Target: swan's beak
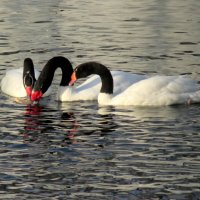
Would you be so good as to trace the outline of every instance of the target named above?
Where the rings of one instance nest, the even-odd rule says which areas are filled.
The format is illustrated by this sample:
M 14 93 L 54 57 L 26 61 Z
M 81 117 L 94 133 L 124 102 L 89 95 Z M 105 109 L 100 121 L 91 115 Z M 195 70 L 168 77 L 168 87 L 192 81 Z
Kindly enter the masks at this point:
M 31 101 L 35 102 L 35 101 L 39 102 L 41 98 L 43 95 L 44 94 L 40 91 L 34 91 L 33 89 L 31 96 Z
M 76 81 L 77 80 L 75 72 L 73 72 L 71 76 L 71 81 L 69 82 L 69 86 L 72 86 Z

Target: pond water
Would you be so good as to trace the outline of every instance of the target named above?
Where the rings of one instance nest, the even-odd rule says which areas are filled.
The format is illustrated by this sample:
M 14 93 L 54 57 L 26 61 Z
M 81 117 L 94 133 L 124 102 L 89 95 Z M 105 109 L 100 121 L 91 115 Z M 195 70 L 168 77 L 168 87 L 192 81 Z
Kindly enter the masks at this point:
M 43 200 L 56 199 L 104 199 L 122 200 L 131 199 L 137 200 L 200 199 L 200 108 L 198 104 L 189 106 L 185 105 L 160 107 L 104 107 L 98 106 L 96 101 L 88 102 L 81 102 L 61 103 L 56 101 L 56 93 L 61 76 L 59 69 L 55 76 L 53 84 L 53 93 L 49 98 L 45 99 L 37 106 L 16 103 L 14 99 L 0 93 L 0 199 L 39 199 Z M 120 0 L 99 1 L 95 0 L 56 0 L 52 1 L 44 0 L 19 1 L 1 0 L 0 5 L 0 79 L 4 75 L 6 70 L 15 68 L 22 67 L 24 58 L 31 57 L 39 71 L 51 57 L 58 55 L 66 56 L 74 65 L 93 60 L 101 62 L 113 70 L 121 70 L 133 73 L 176 75 L 185 73 L 195 79 L 200 80 L 200 0 L 181 1 L 167 0 L 163 1 L 153 0 L 144 1 Z

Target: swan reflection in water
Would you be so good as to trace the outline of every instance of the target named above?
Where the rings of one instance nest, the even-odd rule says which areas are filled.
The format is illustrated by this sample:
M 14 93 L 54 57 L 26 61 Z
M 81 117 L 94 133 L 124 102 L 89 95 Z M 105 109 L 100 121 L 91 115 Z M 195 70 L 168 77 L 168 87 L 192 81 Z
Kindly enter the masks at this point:
M 61 146 L 63 146 L 67 144 L 74 144 L 76 143 L 75 134 L 77 130 L 78 126 L 78 124 L 75 117 L 73 113 L 62 113 L 60 118 L 54 118 L 55 112 L 56 111 L 38 104 L 36 105 L 29 104 L 31 105 L 27 105 L 26 110 L 24 115 L 25 123 L 24 129 L 22 133 L 23 134 L 24 142 L 27 143 L 50 143 L 53 141 L 59 142 Z
M 99 138 L 103 137 L 109 139 L 109 134 L 117 129 L 117 125 L 114 121 L 112 112 L 114 108 L 112 107 L 108 110 L 112 113 L 99 113 L 98 110 L 98 106 L 93 104 L 89 106 L 89 111 L 85 109 L 85 105 L 83 105 L 83 109 L 81 110 L 74 105 L 72 107 L 65 104 L 58 104 L 57 109 L 39 104 L 35 105 L 27 105 L 26 110 L 24 114 L 24 119 L 25 123 L 24 128 L 22 132 L 24 140 L 24 142 L 29 143 L 44 144 L 49 146 L 52 145 L 65 146 L 69 144 L 84 143 L 90 141 L 93 137 L 91 139 L 90 135 Z M 102 148 L 105 144 L 101 144 Z M 86 105 L 88 109 L 88 102 Z

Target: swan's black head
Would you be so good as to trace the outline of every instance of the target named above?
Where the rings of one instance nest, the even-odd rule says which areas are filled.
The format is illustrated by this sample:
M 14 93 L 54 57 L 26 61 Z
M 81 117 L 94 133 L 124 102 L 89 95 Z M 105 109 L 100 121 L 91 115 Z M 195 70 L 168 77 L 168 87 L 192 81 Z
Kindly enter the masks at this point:
M 71 77 L 71 80 L 69 84 L 70 86 L 74 84 L 75 83 L 77 79 L 84 78 L 92 74 L 96 74 L 99 73 L 95 71 L 97 71 L 96 68 L 97 65 L 101 65 L 99 63 L 93 62 L 86 62 L 88 63 L 84 63 L 79 65 L 75 68 Z
M 26 58 L 24 61 L 23 76 L 23 81 L 24 87 L 28 96 L 31 97 L 32 90 L 34 86 L 36 80 L 35 77 L 34 66 L 32 60 L 30 58 Z
M 44 67 L 34 86 L 31 96 L 31 100 L 34 101 L 39 101 L 45 92 L 47 91 L 51 84 L 52 83 L 55 71 L 57 68 L 61 68 L 62 72 L 62 78 L 60 84 L 60 86 L 68 86 L 69 83 L 71 79 L 71 75 L 73 71 L 72 65 L 71 65 L 70 61 L 66 58 L 61 56 L 57 56 L 50 59 Z
M 92 74 L 96 74 L 98 73 L 97 66 L 101 64 L 94 62 L 89 62 L 81 64 L 74 69 L 74 71 L 76 75 L 77 79 L 82 78 L 84 78 Z
M 99 63 L 95 62 L 87 62 L 82 64 L 81 64 L 75 68 L 73 73 L 71 77 L 71 81 L 70 81 L 69 85 L 73 85 L 76 81 L 77 79 L 84 78 L 92 74 L 96 74 L 100 76 L 102 82 L 102 86 L 100 92 L 105 93 L 112 94 L 113 92 L 113 79 L 111 74 L 108 68 L 105 66 Z

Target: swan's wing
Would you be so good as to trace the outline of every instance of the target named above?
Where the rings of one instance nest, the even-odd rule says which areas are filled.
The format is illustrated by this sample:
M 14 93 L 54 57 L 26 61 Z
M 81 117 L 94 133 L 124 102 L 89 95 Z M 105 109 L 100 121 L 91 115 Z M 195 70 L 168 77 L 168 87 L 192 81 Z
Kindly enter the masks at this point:
M 125 91 L 127 88 L 141 80 L 145 79 L 146 77 L 146 76 L 139 74 L 133 74 L 128 72 L 118 71 L 111 71 L 112 77 L 113 75 L 114 87 L 114 92 L 113 90 L 114 95 L 117 95 Z
M 142 80 L 132 85 L 123 92 L 118 95 L 114 96 L 111 103 L 114 105 L 156 105 L 154 106 L 161 105 L 168 105 L 182 103 L 186 103 L 188 99 L 192 97 L 194 94 L 198 101 L 198 98 L 196 94 L 199 90 L 199 87 L 196 81 L 190 79 L 183 76 L 156 76 L 143 80 Z

